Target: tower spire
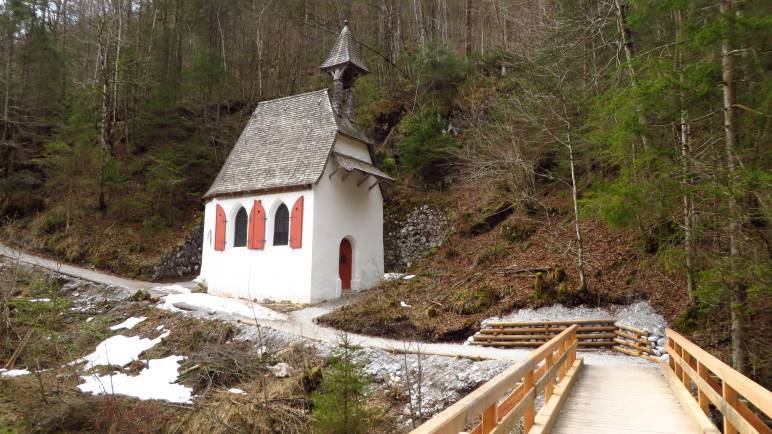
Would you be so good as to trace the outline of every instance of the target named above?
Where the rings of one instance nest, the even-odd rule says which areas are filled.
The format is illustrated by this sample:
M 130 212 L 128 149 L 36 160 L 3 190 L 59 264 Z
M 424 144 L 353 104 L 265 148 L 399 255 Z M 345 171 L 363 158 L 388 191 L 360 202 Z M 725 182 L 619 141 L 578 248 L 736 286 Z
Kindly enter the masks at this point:
M 333 80 L 333 107 L 337 115 L 346 116 L 350 120 L 354 120 L 354 83 L 359 76 L 369 73 L 369 70 L 360 51 L 359 46 L 355 41 L 349 26 L 349 21 L 346 19 L 334 46 L 330 54 L 320 67 L 324 71 L 329 72 Z

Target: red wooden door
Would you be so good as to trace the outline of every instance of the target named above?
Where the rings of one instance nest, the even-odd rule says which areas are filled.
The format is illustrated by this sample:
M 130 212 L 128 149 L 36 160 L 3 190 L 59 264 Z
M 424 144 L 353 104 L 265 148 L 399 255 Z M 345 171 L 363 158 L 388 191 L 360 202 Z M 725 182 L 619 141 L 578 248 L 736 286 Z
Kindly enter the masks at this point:
M 342 284 L 342 289 L 345 291 L 351 291 L 352 265 L 352 247 L 350 243 L 347 239 L 343 239 L 340 244 L 339 255 L 339 274 Z

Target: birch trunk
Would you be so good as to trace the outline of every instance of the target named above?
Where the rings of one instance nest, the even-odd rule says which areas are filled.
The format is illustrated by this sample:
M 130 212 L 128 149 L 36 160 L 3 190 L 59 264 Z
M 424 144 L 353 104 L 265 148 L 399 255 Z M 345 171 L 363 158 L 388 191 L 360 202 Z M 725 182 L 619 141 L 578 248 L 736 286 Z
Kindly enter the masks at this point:
M 573 150 L 573 146 L 571 140 L 570 133 L 568 131 L 566 145 L 569 152 L 569 158 L 571 177 L 572 196 L 575 219 L 575 232 L 577 244 L 577 259 L 580 283 L 579 290 L 583 291 L 587 290 L 586 279 L 584 269 L 583 244 L 582 236 L 580 226 L 578 200 L 578 195 L 575 171 L 575 164 Z

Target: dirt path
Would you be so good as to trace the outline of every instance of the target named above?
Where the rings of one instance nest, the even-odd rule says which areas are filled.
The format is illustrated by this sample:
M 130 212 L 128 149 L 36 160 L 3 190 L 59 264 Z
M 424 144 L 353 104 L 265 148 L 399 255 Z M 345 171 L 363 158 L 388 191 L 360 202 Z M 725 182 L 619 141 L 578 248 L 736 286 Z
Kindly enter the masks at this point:
M 479 359 L 520 360 L 530 352 L 524 349 L 501 349 L 449 343 L 431 343 L 397 340 L 349 333 L 349 337 L 354 344 L 364 347 L 394 352 L 421 353 L 431 355 Z M 170 284 L 163 284 L 124 278 L 107 273 L 63 263 L 31 254 L 0 244 L 0 255 L 16 260 L 45 268 L 74 277 L 105 285 L 111 285 L 130 290 L 147 289 L 156 295 L 167 295 L 161 288 Z M 316 318 L 355 300 L 355 298 L 348 298 L 324 303 L 288 313 L 286 321 L 258 320 L 259 325 L 268 327 L 284 332 L 327 343 L 334 343 L 338 341 L 341 332 L 335 329 L 321 326 L 313 322 Z M 610 352 L 588 352 L 583 354 L 586 363 L 608 366 L 613 365 L 652 367 L 652 363 L 644 360 Z M 236 315 L 225 315 L 226 319 L 255 324 L 254 320 Z M 189 288 L 193 286 L 194 282 L 182 282 L 176 284 Z

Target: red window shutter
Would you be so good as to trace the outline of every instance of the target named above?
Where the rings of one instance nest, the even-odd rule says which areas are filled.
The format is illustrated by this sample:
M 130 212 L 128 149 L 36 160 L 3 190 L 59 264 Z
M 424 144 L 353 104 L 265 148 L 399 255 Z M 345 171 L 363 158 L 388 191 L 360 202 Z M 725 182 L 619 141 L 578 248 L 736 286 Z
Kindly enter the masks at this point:
M 302 237 L 303 215 L 303 195 L 296 200 L 296 201 L 292 208 L 290 220 L 290 236 L 289 243 L 291 248 L 297 249 L 302 247 Z
M 265 211 L 260 200 L 255 200 L 249 217 L 248 246 L 249 249 L 263 249 L 265 244 L 265 224 L 266 222 Z
M 224 251 L 225 247 L 225 237 L 226 221 L 224 209 L 219 205 L 216 206 L 215 235 L 214 246 L 216 251 Z

